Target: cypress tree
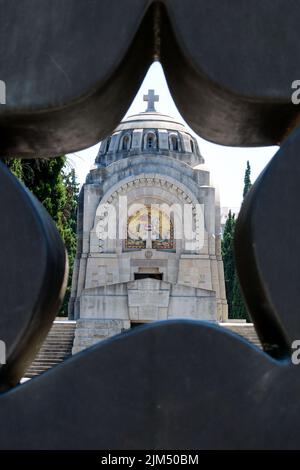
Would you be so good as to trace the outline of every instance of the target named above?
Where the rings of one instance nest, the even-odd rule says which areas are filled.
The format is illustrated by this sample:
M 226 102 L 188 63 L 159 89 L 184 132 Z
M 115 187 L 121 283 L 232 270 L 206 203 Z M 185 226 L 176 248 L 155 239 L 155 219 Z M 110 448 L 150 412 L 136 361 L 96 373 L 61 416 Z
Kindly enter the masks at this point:
M 251 321 L 247 310 L 242 292 L 240 286 L 236 270 L 235 269 L 233 284 L 233 291 L 232 304 L 233 318 L 238 319 L 246 319 L 248 322 Z M 244 180 L 243 199 L 247 194 L 252 187 L 251 180 L 251 168 L 248 160 L 245 172 Z
M 251 320 L 248 313 L 243 296 L 241 290 L 238 278 L 236 271 L 235 272 L 233 286 L 232 307 L 233 317 L 231 318 L 238 319 L 246 319 L 247 322 L 250 322 Z
M 223 259 L 226 294 L 228 304 L 229 318 L 236 319 L 245 319 L 250 322 L 250 318 L 246 308 L 243 296 L 241 291 L 235 266 L 233 241 L 236 223 L 235 215 L 229 211 L 228 217 L 225 224 L 222 242 L 222 255 Z M 245 197 L 248 192 L 251 188 L 251 168 L 248 160 L 245 172 L 244 181 L 243 197 Z
M 224 269 L 224 273 L 226 293 L 227 300 L 229 313 L 229 317 L 232 318 L 233 312 L 233 296 L 235 273 L 235 268 L 233 252 L 233 244 L 235 225 L 235 214 L 232 214 L 230 209 L 228 215 L 225 225 L 222 241 L 222 254 Z
M 79 184 L 77 183 L 74 168 L 69 171 L 64 173 L 63 179 L 66 190 L 66 201 L 63 212 L 63 231 L 62 235 L 68 252 L 69 270 L 69 277 L 66 292 L 61 310 L 61 315 L 67 315 L 68 311 L 68 306 L 71 290 L 73 267 L 76 253 L 77 243 L 77 209 L 79 189 Z
M 247 161 L 247 164 L 245 172 L 244 181 L 243 197 L 244 199 L 246 195 L 251 188 L 252 186 L 250 176 L 251 178 L 251 169 L 249 161 Z

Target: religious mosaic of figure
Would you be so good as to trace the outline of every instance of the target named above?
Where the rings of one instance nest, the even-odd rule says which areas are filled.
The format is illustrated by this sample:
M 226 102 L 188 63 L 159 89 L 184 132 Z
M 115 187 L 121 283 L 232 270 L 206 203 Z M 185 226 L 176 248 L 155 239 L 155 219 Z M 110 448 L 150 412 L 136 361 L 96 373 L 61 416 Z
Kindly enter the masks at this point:
M 143 209 L 136 211 L 133 215 L 128 218 L 127 231 L 127 238 L 125 242 L 125 247 L 128 249 L 141 249 L 146 248 L 146 241 L 151 239 L 151 247 L 154 249 L 166 249 L 170 250 L 175 249 L 174 240 L 174 234 L 173 223 L 170 217 L 161 210 L 146 205 Z

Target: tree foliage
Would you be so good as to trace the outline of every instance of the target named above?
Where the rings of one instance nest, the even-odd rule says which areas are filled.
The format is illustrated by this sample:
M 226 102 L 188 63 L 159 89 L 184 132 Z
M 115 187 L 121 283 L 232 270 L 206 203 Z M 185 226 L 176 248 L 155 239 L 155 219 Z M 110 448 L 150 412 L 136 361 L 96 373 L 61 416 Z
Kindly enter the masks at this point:
M 14 175 L 22 181 L 22 163 L 20 159 L 1 159 L 8 167 Z
M 250 322 L 250 319 L 244 300 L 239 283 L 235 265 L 234 252 L 234 247 L 233 243 L 236 223 L 235 214 L 232 214 L 230 210 L 229 212 L 224 229 L 222 244 L 222 252 L 224 267 L 224 271 L 226 294 L 228 304 L 229 318 L 236 319 L 245 319 Z M 248 160 L 245 172 L 244 181 L 243 197 L 245 197 L 248 192 L 251 188 L 251 168 Z
M 40 201 L 49 213 L 56 225 L 65 244 L 68 253 L 69 269 L 69 276 L 66 294 L 61 308 L 60 315 L 67 315 L 67 310 L 71 287 L 72 272 L 74 260 L 76 253 L 76 216 L 79 186 L 76 181 L 76 177 L 74 169 L 68 169 L 66 156 L 57 156 L 59 157 L 48 159 L 5 159 L 4 161 L 10 169 Z
M 232 214 L 231 210 L 230 210 L 225 224 L 222 243 L 222 253 L 224 268 L 224 273 L 226 293 L 227 300 L 229 313 L 229 317 L 233 316 L 232 315 L 232 302 L 233 296 L 234 276 L 235 268 L 233 254 L 233 243 L 235 223 L 235 214 Z
M 244 179 L 244 186 L 243 193 L 243 197 L 244 199 L 247 193 L 248 193 L 252 186 L 251 179 L 251 169 L 249 161 L 247 161 L 247 162 Z

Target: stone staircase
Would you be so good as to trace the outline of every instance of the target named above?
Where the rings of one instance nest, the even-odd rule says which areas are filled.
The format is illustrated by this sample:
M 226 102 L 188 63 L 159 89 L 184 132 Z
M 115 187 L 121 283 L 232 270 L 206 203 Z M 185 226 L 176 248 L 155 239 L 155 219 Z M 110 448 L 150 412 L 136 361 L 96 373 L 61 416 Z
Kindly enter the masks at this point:
M 25 375 L 26 378 L 31 378 L 49 369 L 63 361 L 72 354 L 72 350 L 76 326 L 76 321 L 63 321 L 59 320 L 54 322 L 52 327 L 39 353 L 27 371 Z M 228 322 L 224 323 L 221 323 L 220 326 L 227 328 L 243 337 L 261 348 L 261 344 L 255 331 L 253 324 L 238 322 Z
M 259 347 L 262 348 L 262 346 L 258 337 L 255 330 L 254 325 L 249 323 L 235 322 L 227 322 L 225 323 L 220 323 L 220 327 L 221 326 L 228 329 L 237 334 L 238 334 L 243 337 L 247 340 Z
M 45 340 L 41 349 L 33 362 L 26 372 L 25 375 L 26 378 L 31 378 L 49 369 L 63 361 L 71 355 L 76 326 L 76 322 L 59 320 L 54 322 Z

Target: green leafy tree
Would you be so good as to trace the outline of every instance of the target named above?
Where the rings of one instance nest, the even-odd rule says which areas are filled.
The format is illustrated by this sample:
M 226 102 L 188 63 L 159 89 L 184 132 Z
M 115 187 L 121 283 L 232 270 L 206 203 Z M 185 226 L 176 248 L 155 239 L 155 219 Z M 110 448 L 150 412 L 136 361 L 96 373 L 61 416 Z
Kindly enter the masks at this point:
M 62 235 L 68 252 L 69 270 L 69 275 L 67 288 L 62 307 L 61 312 L 63 315 L 67 315 L 69 298 L 70 298 L 72 278 L 73 267 L 76 254 L 77 242 L 77 211 L 79 188 L 79 184 L 77 183 L 74 168 L 69 171 L 66 171 L 63 176 L 63 179 L 66 190 L 66 201 L 63 212 L 63 233 Z
M 241 290 L 237 274 L 235 271 L 233 286 L 232 306 L 232 310 L 233 314 L 232 318 L 237 319 L 246 319 L 248 323 L 249 322 L 251 321 L 245 303 Z
M 233 296 L 235 273 L 235 266 L 233 252 L 233 244 L 235 225 L 236 224 L 235 215 L 230 210 L 225 224 L 222 242 L 222 255 L 224 267 L 224 273 L 226 293 L 227 300 L 228 304 L 229 316 L 231 319 L 233 312 Z
M 246 195 L 251 188 L 252 187 L 251 178 L 251 169 L 249 161 L 247 161 L 247 164 L 245 172 L 244 181 L 243 197 L 244 199 Z
M 22 163 L 20 159 L 14 158 L 8 158 L 6 159 L 1 159 L 8 167 L 15 176 L 21 180 L 22 180 Z
M 245 318 L 247 321 L 251 321 L 248 313 L 242 292 L 240 286 L 236 270 L 235 271 L 233 286 L 233 293 L 232 304 L 233 318 L 240 319 Z M 252 187 L 251 178 L 251 168 L 248 160 L 245 172 L 244 180 L 243 199 L 247 194 Z
M 64 231 L 63 222 L 63 211 L 66 204 L 66 190 L 63 177 L 63 171 L 66 161 L 66 156 L 59 156 L 59 157 L 48 159 L 38 159 L 22 160 L 22 180 L 26 187 L 31 190 L 47 210 L 56 224 L 63 238 Z
M 222 252 L 224 267 L 224 272 L 226 292 L 229 314 L 229 318 L 236 319 L 245 319 L 250 322 L 250 319 L 244 300 L 239 283 L 235 265 L 233 239 L 234 241 L 234 235 L 236 223 L 235 215 L 229 211 L 224 230 L 222 244 Z M 243 197 L 245 197 L 252 186 L 251 181 L 251 168 L 248 160 L 245 172 L 244 181 Z
M 50 214 L 56 225 L 65 244 L 68 253 L 69 269 L 69 276 L 66 294 L 60 311 L 60 315 L 67 315 L 67 307 L 70 294 L 73 264 L 76 252 L 76 214 L 79 188 L 77 183 L 74 169 L 69 170 L 67 166 L 67 160 L 65 156 L 59 156 L 55 158 L 45 159 L 5 159 L 3 160 L 11 170 L 39 200 Z

